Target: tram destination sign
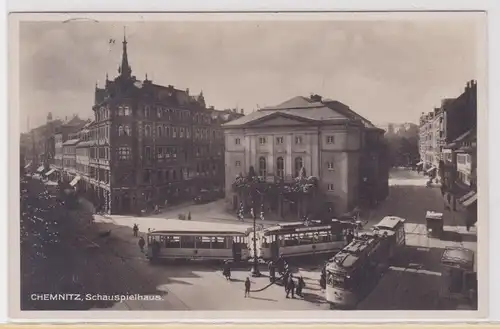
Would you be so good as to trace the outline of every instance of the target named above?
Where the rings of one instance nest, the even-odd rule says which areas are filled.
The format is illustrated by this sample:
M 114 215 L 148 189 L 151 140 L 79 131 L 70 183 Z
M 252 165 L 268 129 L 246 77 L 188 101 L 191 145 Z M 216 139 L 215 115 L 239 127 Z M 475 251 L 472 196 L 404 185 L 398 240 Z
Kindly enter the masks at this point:
M 318 226 L 314 227 L 310 227 L 296 228 L 295 231 L 298 232 L 319 231 L 317 230 L 327 230 L 331 229 L 331 226 Z

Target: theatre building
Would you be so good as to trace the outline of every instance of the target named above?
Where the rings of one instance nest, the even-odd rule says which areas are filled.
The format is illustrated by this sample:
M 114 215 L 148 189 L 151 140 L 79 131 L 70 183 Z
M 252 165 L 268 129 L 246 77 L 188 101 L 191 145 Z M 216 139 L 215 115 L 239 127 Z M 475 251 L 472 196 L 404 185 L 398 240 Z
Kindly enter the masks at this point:
M 180 90 L 170 86 L 161 86 L 146 78 L 142 81 L 133 76 L 127 53 L 127 42 L 124 37 L 122 60 L 118 70 L 118 76 L 113 80 L 109 80 L 107 76 L 103 88 L 95 87 L 94 123 L 89 127 L 91 138 L 89 143 L 90 165 L 90 174 L 103 190 L 105 209 L 109 212 L 117 214 L 138 213 L 150 210 L 156 205 L 173 204 L 191 199 L 202 189 L 224 189 L 224 141 L 221 125 L 225 120 L 224 112 L 206 108 L 203 93 L 192 97 L 187 90 Z
M 314 95 L 309 98 L 300 96 L 291 99 L 277 106 L 263 108 L 239 119 L 224 124 L 226 149 L 226 199 L 236 211 L 239 203 L 245 201 L 231 187 L 237 175 L 246 175 L 252 166 L 258 176 L 270 183 L 280 181 L 285 183 L 293 181 L 299 174 L 303 167 L 306 174 L 317 178 L 319 191 L 315 198 L 330 207 L 336 215 L 348 212 L 357 206 L 376 203 L 384 199 L 388 194 L 388 167 L 384 130 L 378 128 L 344 104 L 337 101 L 325 99 L 318 95 Z M 270 196 L 264 200 L 269 205 L 264 205 L 265 211 L 278 212 L 278 219 L 295 219 L 297 215 L 305 215 L 295 208 L 297 203 L 280 196 L 274 202 Z

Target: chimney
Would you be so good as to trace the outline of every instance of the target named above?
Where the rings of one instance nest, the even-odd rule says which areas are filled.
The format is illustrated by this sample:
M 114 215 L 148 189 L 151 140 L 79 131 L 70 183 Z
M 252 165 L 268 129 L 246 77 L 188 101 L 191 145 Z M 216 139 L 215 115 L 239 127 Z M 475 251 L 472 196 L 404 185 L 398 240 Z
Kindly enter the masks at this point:
M 233 110 L 234 113 L 237 113 L 237 109 L 235 107 Z
M 317 102 L 321 102 L 322 100 L 322 96 L 321 96 L 317 94 L 312 94 L 314 95 L 311 95 L 310 99 L 312 100 L 310 101 Z
M 244 113 L 244 109 L 241 109 L 240 113 L 243 115 Z

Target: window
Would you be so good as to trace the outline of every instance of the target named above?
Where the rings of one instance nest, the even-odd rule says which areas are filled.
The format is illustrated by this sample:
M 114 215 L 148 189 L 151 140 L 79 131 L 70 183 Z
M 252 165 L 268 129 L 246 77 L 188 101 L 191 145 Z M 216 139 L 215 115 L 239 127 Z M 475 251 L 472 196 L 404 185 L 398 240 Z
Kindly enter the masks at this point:
M 163 133 L 163 127 L 160 125 L 158 125 L 157 130 L 158 137 L 162 137 Z
M 260 157 L 259 160 L 259 175 L 263 177 L 265 177 L 267 175 L 266 168 L 266 159 L 264 157 Z
M 118 134 L 119 136 L 123 136 L 124 134 L 124 130 L 122 125 L 119 125 L 118 128 Z
M 180 138 L 183 138 L 184 136 L 184 128 L 181 127 L 180 130 Z
M 334 162 L 327 162 L 327 163 L 328 170 L 332 170 L 330 171 L 334 170 Z
M 334 191 L 334 185 L 332 184 L 328 184 L 327 187 L 328 191 Z
M 177 128 L 175 127 L 173 127 L 172 137 L 175 138 L 177 137 Z
M 143 171 L 143 182 L 146 183 L 150 183 L 151 175 L 151 170 L 150 170 L 147 169 Z
M 235 138 L 235 143 L 236 145 L 240 145 L 241 141 L 240 138 Z
M 302 144 L 302 136 L 296 136 L 295 139 L 295 144 Z
M 164 126 L 165 137 L 170 137 L 170 128 L 168 126 Z
M 186 137 L 189 138 L 191 137 L 190 128 L 186 128 Z
M 236 161 L 235 164 L 236 167 L 240 167 L 241 165 L 241 161 Z
M 157 117 L 160 118 L 162 117 L 162 109 L 161 107 L 157 107 Z
M 119 147 L 118 150 L 118 156 L 119 160 L 127 160 L 131 159 L 131 148 L 129 147 Z M 93 148 L 92 150 L 94 150 Z
M 278 157 L 277 160 L 277 175 L 282 178 L 284 177 L 284 161 L 283 157 Z
M 334 136 L 327 136 L 326 141 L 327 144 L 333 144 L 335 143 L 335 139 Z
M 130 116 L 131 114 L 131 110 L 129 106 L 124 106 L 124 115 L 126 116 Z
M 130 127 L 127 125 L 125 125 L 124 128 L 124 134 L 125 136 L 129 136 L 131 135 L 130 131 Z
M 149 106 L 145 106 L 144 111 L 144 117 L 147 118 L 150 116 L 150 108 Z
M 266 144 L 266 138 L 264 137 L 259 137 L 259 144 L 263 145 Z
M 276 140 L 276 144 L 283 144 L 284 138 L 282 137 L 277 137 Z
M 125 115 L 124 108 L 121 106 L 119 106 L 118 109 L 118 116 L 123 116 Z
M 172 171 L 172 176 L 173 180 L 176 180 L 177 178 L 177 173 L 175 169 L 173 170 Z
M 145 149 L 145 157 L 147 160 L 151 160 L 151 148 L 148 146 L 146 146 Z
M 163 148 L 161 147 L 157 147 L 157 158 L 159 159 L 163 159 L 164 157 L 163 152 Z
M 150 137 L 151 135 L 151 127 L 148 125 L 146 125 L 145 128 L 145 135 L 146 137 Z
M 295 176 L 298 177 L 303 166 L 303 161 L 301 157 L 297 157 L 296 159 L 295 157 Z

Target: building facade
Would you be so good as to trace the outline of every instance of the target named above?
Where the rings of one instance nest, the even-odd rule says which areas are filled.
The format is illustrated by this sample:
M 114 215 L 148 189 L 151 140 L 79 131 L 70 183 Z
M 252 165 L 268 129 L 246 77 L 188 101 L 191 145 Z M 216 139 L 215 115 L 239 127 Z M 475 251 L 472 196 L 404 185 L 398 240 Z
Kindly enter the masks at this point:
M 221 111 L 206 107 L 203 92 L 196 96 L 190 95 L 189 90 L 180 90 L 171 86 L 161 86 L 146 78 L 142 82 L 134 77 L 128 61 L 127 42 L 124 37 L 122 58 L 118 76 L 113 80 L 106 79 L 104 88 L 95 88 L 94 122 L 89 129 L 92 143 L 89 153 L 90 180 L 96 188 L 104 209 L 112 213 L 140 213 L 157 205 L 170 204 L 190 199 L 201 189 L 224 189 L 224 141 L 221 124 L 241 114 Z
M 371 203 L 384 199 L 388 192 L 388 168 L 384 154 L 383 136 L 385 131 L 376 127 L 340 102 L 322 99 L 320 95 L 314 95 L 309 98 L 299 96 L 291 99 L 277 106 L 260 109 L 244 117 L 225 124 L 225 188 L 227 201 L 235 211 L 243 198 L 231 188 L 236 177 L 247 174 L 252 166 L 258 175 L 271 182 L 277 178 L 286 181 L 292 180 L 299 175 L 303 167 L 308 175 L 317 177 L 322 197 L 325 203 L 329 203 L 336 214 L 346 213 L 367 200 Z M 293 210 L 281 217 L 286 217 L 295 215 Z M 268 206 L 273 209 L 273 205 Z
M 422 113 L 420 118 L 419 133 L 419 145 L 421 160 L 424 169 L 430 174 L 439 176 L 441 180 L 445 180 L 444 163 L 444 154 L 449 152 L 444 150 L 445 146 L 469 130 L 476 123 L 477 103 L 477 85 L 475 80 L 468 82 L 463 93 L 457 99 L 444 99 L 440 107 L 426 114 Z

